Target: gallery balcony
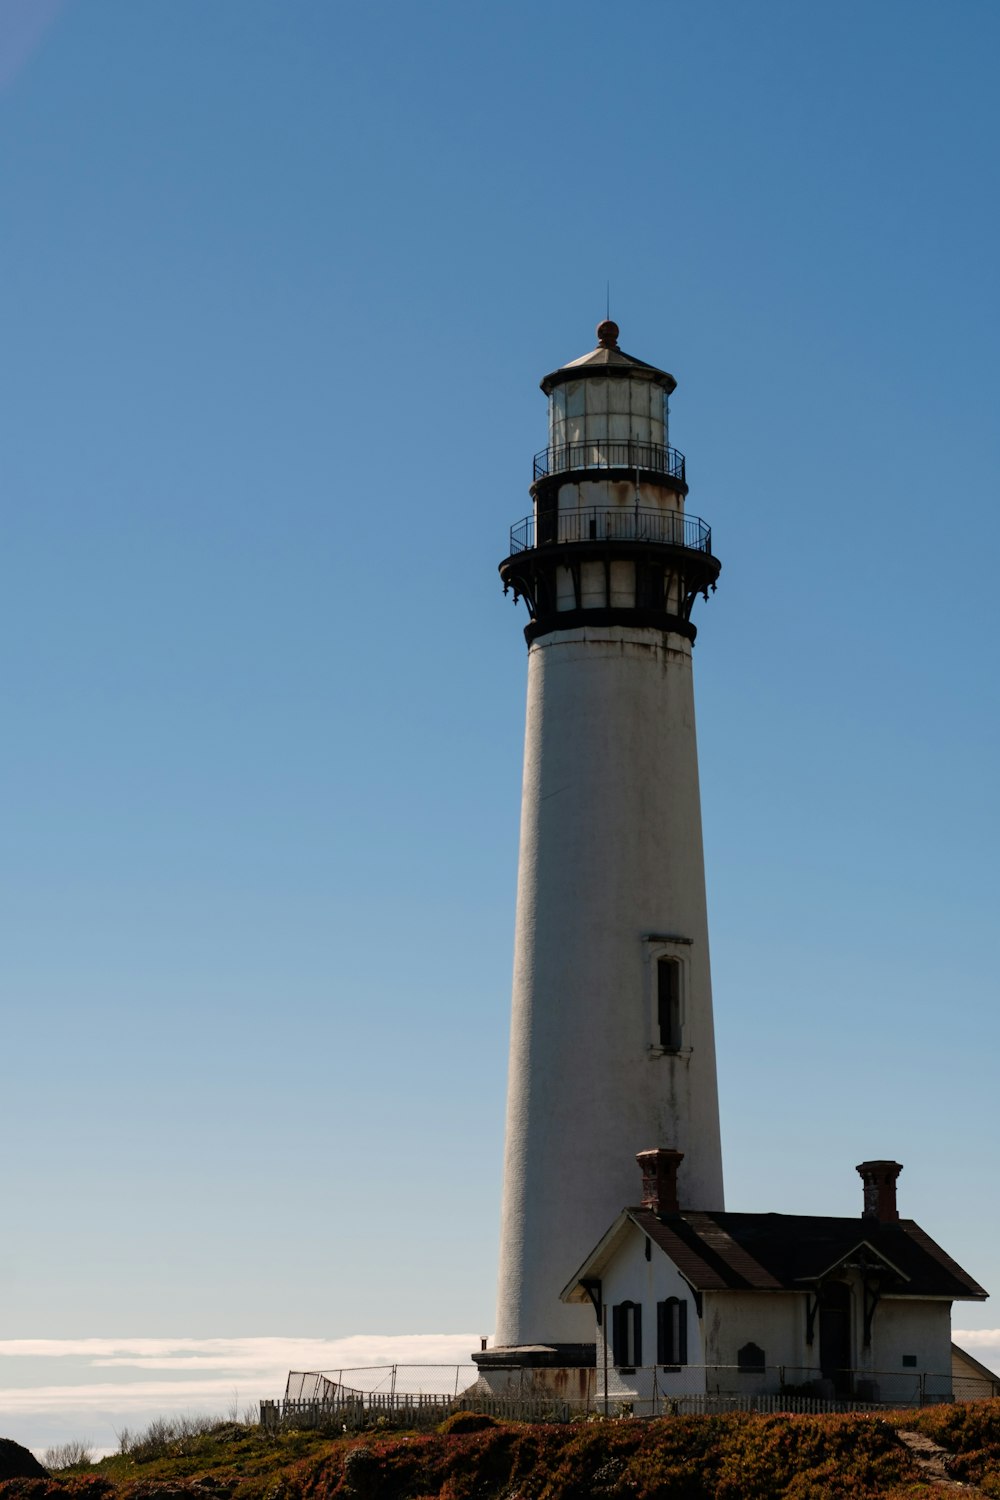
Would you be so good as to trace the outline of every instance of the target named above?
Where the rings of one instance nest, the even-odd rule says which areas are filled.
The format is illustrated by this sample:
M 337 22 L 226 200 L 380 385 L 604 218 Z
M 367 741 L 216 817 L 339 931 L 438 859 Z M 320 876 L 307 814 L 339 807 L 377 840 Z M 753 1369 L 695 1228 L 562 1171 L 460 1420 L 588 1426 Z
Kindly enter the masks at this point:
M 664 476 L 677 482 L 686 491 L 686 462 L 683 454 L 669 446 L 632 440 L 608 440 L 597 438 L 550 446 L 534 455 L 533 476 L 535 483 L 556 474 L 578 471 L 636 470 Z
M 510 531 L 510 557 L 539 547 L 604 542 L 642 543 L 680 548 L 708 555 L 712 552 L 712 528 L 699 517 L 672 510 L 632 507 L 613 508 L 594 506 L 568 511 L 544 511 L 539 515 L 529 515 L 513 525 Z

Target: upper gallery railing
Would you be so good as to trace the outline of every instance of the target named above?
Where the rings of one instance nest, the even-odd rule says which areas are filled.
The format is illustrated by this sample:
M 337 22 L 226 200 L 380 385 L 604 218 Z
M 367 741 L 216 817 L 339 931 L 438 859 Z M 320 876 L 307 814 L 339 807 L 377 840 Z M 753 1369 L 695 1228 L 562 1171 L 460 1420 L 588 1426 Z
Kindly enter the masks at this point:
M 534 456 L 534 477 L 536 481 L 554 473 L 584 469 L 639 469 L 666 475 L 686 484 L 686 466 L 684 454 L 669 446 L 630 440 L 616 441 L 601 439 L 590 439 L 547 447 Z

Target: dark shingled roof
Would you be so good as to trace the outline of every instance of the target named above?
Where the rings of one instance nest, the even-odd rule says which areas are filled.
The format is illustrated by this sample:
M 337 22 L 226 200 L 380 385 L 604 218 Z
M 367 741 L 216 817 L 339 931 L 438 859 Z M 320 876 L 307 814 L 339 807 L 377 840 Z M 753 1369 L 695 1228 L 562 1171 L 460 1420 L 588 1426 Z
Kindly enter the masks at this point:
M 962 1299 L 985 1299 L 988 1294 L 911 1219 L 888 1225 L 869 1219 L 793 1215 L 687 1211 L 662 1217 L 642 1207 L 626 1210 L 633 1222 L 668 1255 L 695 1290 L 804 1290 L 825 1274 L 868 1247 L 868 1261 L 885 1261 L 898 1275 L 883 1288 L 884 1294 Z

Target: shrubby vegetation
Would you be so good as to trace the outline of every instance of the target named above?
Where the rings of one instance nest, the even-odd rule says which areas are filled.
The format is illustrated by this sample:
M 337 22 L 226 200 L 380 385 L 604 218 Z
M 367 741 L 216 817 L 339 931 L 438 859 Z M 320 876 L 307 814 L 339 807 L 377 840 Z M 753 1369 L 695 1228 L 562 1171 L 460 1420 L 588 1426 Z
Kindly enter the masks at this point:
M 12 1479 L 0 1484 L 0 1500 L 620 1500 L 868 1500 L 930 1500 L 942 1490 L 930 1485 L 898 1435 L 900 1428 L 920 1431 L 950 1450 L 953 1475 L 1000 1499 L 1000 1405 L 999 1401 L 885 1415 L 669 1417 L 650 1421 L 597 1418 L 553 1425 L 507 1423 L 466 1413 L 454 1414 L 434 1433 L 371 1431 L 347 1436 L 292 1431 L 271 1435 L 254 1425 L 189 1418 L 163 1419 L 140 1433 L 120 1433 L 119 1452 L 80 1472 L 61 1466 L 57 1477 Z
M 988 1496 L 1000 1498 L 1000 1399 L 929 1408 L 914 1414 L 910 1427 L 924 1433 L 953 1454 L 947 1465 L 948 1472 L 954 1479 L 977 1486 Z
M 51 1473 L 79 1467 L 89 1467 L 93 1461 L 93 1450 L 89 1441 L 69 1441 L 45 1450 L 42 1460 L 43 1466 Z
M 168 1455 L 189 1439 L 202 1437 L 220 1428 L 221 1424 L 216 1416 L 194 1414 L 155 1419 L 144 1431 L 134 1432 L 126 1427 L 116 1433 L 120 1453 L 137 1462 L 145 1462 Z

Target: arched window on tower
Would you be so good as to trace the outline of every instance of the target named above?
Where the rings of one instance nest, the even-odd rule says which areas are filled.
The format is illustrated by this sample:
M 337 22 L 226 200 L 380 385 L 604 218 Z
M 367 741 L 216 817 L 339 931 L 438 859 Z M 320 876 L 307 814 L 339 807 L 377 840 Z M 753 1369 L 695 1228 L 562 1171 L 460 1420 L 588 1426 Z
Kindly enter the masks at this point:
M 681 1027 L 681 967 L 679 962 L 671 957 L 662 957 L 657 960 L 657 1019 L 659 1046 L 665 1051 L 674 1052 L 680 1050 L 682 1044 Z

